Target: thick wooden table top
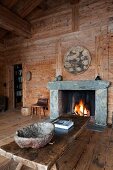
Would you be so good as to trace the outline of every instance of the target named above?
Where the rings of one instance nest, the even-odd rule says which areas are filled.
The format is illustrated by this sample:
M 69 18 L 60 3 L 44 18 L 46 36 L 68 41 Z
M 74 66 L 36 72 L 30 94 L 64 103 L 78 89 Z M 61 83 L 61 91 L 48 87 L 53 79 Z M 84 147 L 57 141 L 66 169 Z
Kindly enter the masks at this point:
M 33 168 L 37 168 L 45 170 L 47 170 L 51 168 L 59 157 L 62 155 L 65 150 L 74 139 L 80 134 L 83 129 L 88 118 L 82 117 L 70 116 L 68 116 L 64 118 L 63 119 L 70 119 L 74 121 L 74 127 L 68 131 L 61 131 L 55 130 L 55 134 L 51 142 L 53 144 L 47 144 L 45 147 L 37 149 L 27 148 L 21 149 L 14 141 L 8 144 L 1 147 L 0 151 L 0 155 L 2 155 L 6 157 L 11 159 L 11 158 L 18 162 L 22 162 L 23 164 Z M 62 119 L 62 117 L 60 118 Z

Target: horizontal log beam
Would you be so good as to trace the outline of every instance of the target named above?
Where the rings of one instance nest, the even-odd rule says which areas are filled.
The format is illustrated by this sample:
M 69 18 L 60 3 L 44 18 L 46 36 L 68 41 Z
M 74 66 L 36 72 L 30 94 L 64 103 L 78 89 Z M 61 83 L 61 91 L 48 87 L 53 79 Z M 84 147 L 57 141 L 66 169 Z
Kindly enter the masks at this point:
M 5 48 L 4 41 L 0 40 L 0 51 L 3 51 Z
M 18 35 L 24 36 L 25 37 L 29 37 L 27 38 L 31 37 L 31 27 L 30 23 L 29 23 L 21 18 L 15 14 L 13 13 L 9 10 L 1 5 L 0 6 L 0 27 L 9 31 L 11 31 L 17 34 Z
M 43 0 L 27 0 L 27 2 L 26 0 L 24 4 L 21 4 L 21 2 L 19 2 L 19 6 L 17 6 L 17 11 L 16 11 L 19 15 L 20 16 L 23 18 L 27 16 L 31 11 L 32 13 L 32 10 L 36 8 L 42 1 Z
M 16 4 L 18 0 L 1 0 L 1 4 L 8 8 L 9 9 L 10 9 Z
M 74 5 L 72 4 L 78 4 L 80 0 L 70 0 L 70 4 Z
M 0 29 L 0 39 L 2 39 L 7 32 L 8 31 L 1 28 Z

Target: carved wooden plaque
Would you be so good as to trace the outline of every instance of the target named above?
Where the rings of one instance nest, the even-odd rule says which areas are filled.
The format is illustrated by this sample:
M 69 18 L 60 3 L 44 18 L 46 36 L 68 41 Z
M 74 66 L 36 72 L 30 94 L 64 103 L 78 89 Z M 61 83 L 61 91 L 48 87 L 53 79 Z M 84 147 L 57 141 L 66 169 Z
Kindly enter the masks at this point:
M 81 73 L 87 70 L 91 62 L 91 57 L 89 51 L 85 48 L 81 46 L 75 46 L 77 47 L 72 47 L 66 54 L 64 58 L 64 68 L 71 73 L 72 73 L 76 74 Z

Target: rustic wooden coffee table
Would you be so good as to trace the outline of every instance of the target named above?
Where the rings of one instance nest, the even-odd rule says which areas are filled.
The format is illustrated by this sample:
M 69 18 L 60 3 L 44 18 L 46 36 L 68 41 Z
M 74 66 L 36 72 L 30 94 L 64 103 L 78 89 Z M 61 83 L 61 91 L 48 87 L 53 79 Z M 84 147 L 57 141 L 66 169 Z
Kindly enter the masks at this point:
M 38 149 L 27 148 L 21 149 L 14 141 L 8 144 L 4 145 L 0 148 L 0 155 L 1 155 L 7 158 L 12 159 L 18 163 L 16 170 L 20 170 L 23 165 L 25 165 L 34 169 L 41 170 L 58 170 L 57 165 L 56 167 L 56 162 L 61 156 L 66 149 L 72 142 L 83 130 L 86 125 L 88 118 L 84 117 L 68 116 L 66 116 L 65 119 L 70 119 L 74 121 L 74 124 L 73 128 L 68 131 L 61 131 L 55 130 L 55 134 L 52 140 L 49 144 L 42 148 Z M 62 119 L 62 117 L 60 117 L 61 119 Z M 63 116 L 63 120 L 64 118 Z

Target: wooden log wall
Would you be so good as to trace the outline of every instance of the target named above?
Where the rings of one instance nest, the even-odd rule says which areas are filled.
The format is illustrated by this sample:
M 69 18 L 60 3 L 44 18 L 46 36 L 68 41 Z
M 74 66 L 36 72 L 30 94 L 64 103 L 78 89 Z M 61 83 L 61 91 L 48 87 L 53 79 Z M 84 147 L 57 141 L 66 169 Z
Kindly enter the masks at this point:
M 0 51 L 0 78 L 1 76 L 0 81 L 0 95 L 6 95 L 6 67 L 4 65 L 4 57 L 3 46 L 1 46 Z
M 81 0 L 79 4 L 75 5 L 66 4 L 46 12 L 38 19 L 38 13 L 35 11 L 34 15 L 29 16 L 28 19 L 32 24 L 32 39 L 27 39 L 17 38 L 7 39 L 6 43 L 5 58 L 7 58 L 7 64 L 9 67 L 14 64 L 21 63 L 23 64 L 23 96 L 24 94 L 23 102 L 24 106 L 29 106 L 37 101 L 38 96 L 42 95 L 49 96 L 49 92 L 46 87 L 48 81 L 54 81 L 55 75 L 62 74 L 64 80 L 86 80 L 95 79 L 98 73 L 103 80 L 113 81 L 112 69 L 113 61 L 113 5 L 112 0 L 97 0 L 99 1 L 91 0 Z M 65 55 L 68 49 L 77 45 L 81 45 L 88 49 L 91 55 L 92 60 L 89 69 L 85 72 L 81 74 L 75 75 L 67 72 L 64 68 L 63 63 Z M 108 94 L 108 121 L 110 124 L 111 120 L 113 109 L 113 87 L 112 82 Z M 31 81 L 26 82 L 26 71 L 31 71 L 33 76 Z M 10 79 L 7 75 L 7 81 L 10 82 Z M 9 99 L 12 100 L 12 97 L 9 93 Z M 75 8 L 78 10 L 75 13 Z
M 4 61 L 4 56 L 3 58 L 4 54 L 3 51 L 0 51 L 0 65 L 2 65 Z
M 49 92 L 46 86 L 49 81 L 53 81 L 55 76 L 55 63 L 53 61 L 49 61 L 42 64 L 43 63 L 39 62 L 32 64 L 24 64 L 23 67 L 24 83 L 23 86 L 24 91 L 23 92 L 23 106 L 28 106 L 30 107 L 34 102 L 34 104 L 37 103 L 38 99 L 38 98 L 42 97 L 44 98 L 48 98 L 49 100 Z M 32 77 L 30 81 L 27 81 L 26 76 L 26 75 L 29 70 L 32 74 Z M 46 114 L 49 114 L 49 108 L 47 112 L 46 110 Z M 49 101 L 48 103 L 50 103 Z
M 113 113 L 113 34 L 111 35 L 110 36 L 108 40 L 109 44 L 108 49 L 108 79 L 111 83 L 111 86 L 109 87 L 108 94 L 108 114 L 109 116 L 108 117 L 110 122 L 111 122 Z

